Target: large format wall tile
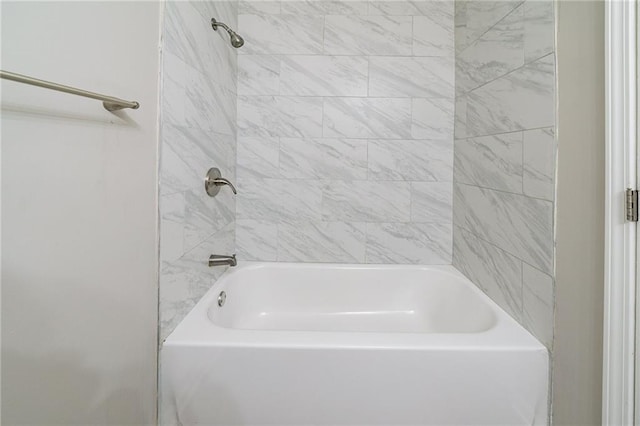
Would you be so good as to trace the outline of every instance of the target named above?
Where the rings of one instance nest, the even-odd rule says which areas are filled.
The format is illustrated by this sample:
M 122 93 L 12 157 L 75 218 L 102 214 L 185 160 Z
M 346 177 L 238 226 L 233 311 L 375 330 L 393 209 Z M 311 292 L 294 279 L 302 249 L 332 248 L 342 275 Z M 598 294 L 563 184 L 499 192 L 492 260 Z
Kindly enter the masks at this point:
M 548 347 L 551 348 L 553 343 L 554 296 L 554 281 L 551 276 L 536 269 L 523 262 L 523 324 L 539 339 Z
M 194 6 L 204 17 L 215 18 L 226 23 L 233 28 L 237 28 L 238 20 L 238 0 L 221 0 L 209 1 L 199 0 L 192 2 Z
M 325 19 L 324 42 L 324 53 L 336 55 L 412 55 L 412 16 L 365 16 L 343 15 L 327 15 Z
M 170 333 L 224 272 L 228 268 L 208 268 L 207 259 L 211 253 L 233 253 L 235 240 L 235 224 L 231 223 L 224 228 L 211 236 L 196 247 L 186 253 L 177 260 L 172 262 L 162 262 L 160 269 L 160 341 L 164 340 Z
M 490 29 L 517 7 L 524 2 L 521 0 L 470 0 L 466 2 L 466 37 L 469 43 L 475 40 Z
M 235 92 L 236 79 L 234 73 L 228 71 L 236 69 L 236 53 L 231 51 L 228 47 L 228 37 L 225 41 L 223 32 L 213 32 L 210 23 L 213 13 L 218 16 L 217 12 L 204 14 L 203 8 L 197 6 L 201 2 L 186 1 L 166 1 L 166 7 L 163 34 L 163 53 L 168 52 L 178 57 L 188 65 L 203 72 L 218 76 L 215 82 Z M 224 15 L 224 21 L 230 25 L 235 24 Z
M 518 68 L 524 64 L 523 50 L 524 46 L 524 5 L 521 5 L 510 13 L 459 54 L 456 58 L 456 66 L 462 74 L 460 79 L 463 85 L 463 91 L 467 91 Z
M 288 95 L 313 96 L 367 96 L 367 72 L 368 66 L 366 58 L 360 57 L 338 56 L 319 56 L 288 56 L 282 58 L 280 72 L 280 93 Z
M 537 129 L 524 132 L 524 155 L 523 190 L 526 195 L 533 197 L 542 198 L 550 201 L 554 200 L 555 186 L 556 154 L 556 145 L 553 128 L 548 128 L 544 129 Z
M 451 258 L 451 246 L 454 110 L 454 1 L 301 0 L 240 2 L 239 32 L 247 42 L 238 52 L 237 115 L 238 149 L 237 243 L 239 258 L 272 261 L 448 263 Z M 385 253 L 380 248 L 384 238 L 390 238 L 394 246 Z M 187 89 L 178 81 L 174 81 L 175 93 Z M 180 105 L 176 103 L 172 115 L 181 118 Z
M 369 15 L 394 16 L 413 16 L 413 54 L 419 56 L 451 56 L 453 52 L 454 39 L 453 16 L 453 1 L 428 0 L 430 1 L 369 1 Z
M 497 303 L 517 320 L 521 320 L 522 316 L 523 296 L 522 271 L 522 263 L 518 258 L 461 228 L 455 225 L 454 229 L 453 252 L 453 265 L 462 272 L 492 298 Z
M 542 0 L 534 1 L 530 0 L 525 2 L 524 11 L 524 56 L 526 63 L 544 56 L 554 51 L 554 2 L 551 0 Z
M 423 222 L 452 223 L 452 183 L 448 182 L 411 182 L 411 221 L 416 223 Z
M 280 138 L 280 177 L 296 179 L 302 178 L 337 179 L 367 179 L 367 141 L 360 139 L 312 139 Z
M 310 97 L 257 96 L 238 96 L 237 106 L 238 114 L 238 135 L 243 136 L 252 136 L 313 137 L 322 136 L 323 109 L 322 98 Z
M 236 114 L 235 104 L 236 100 L 236 96 L 235 92 L 213 82 L 211 80 L 207 74 L 188 66 L 186 76 L 187 78 L 185 108 L 185 119 L 187 126 L 197 128 L 214 131 L 225 134 L 231 135 L 235 134 Z
M 465 95 L 456 96 L 455 102 L 454 123 L 454 135 L 455 139 L 461 139 L 467 137 L 466 127 L 467 109 L 467 99 Z
M 321 220 L 321 208 L 323 192 L 323 183 L 317 180 L 269 179 L 248 179 L 238 180 L 237 213 L 237 219 L 260 219 L 278 223 L 279 222 L 302 220 Z
M 277 223 L 280 219 L 281 215 L 280 194 L 277 187 L 282 181 L 276 179 L 254 178 L 246 178 L 242 177 L 237 183 L 238 195 L 236 201 L 237 219 L 242 220 L 247 219 L 262 220 Z M 317 198 L 317 203 L 321 202 L 321 193 Z M 315 204 L 311 201 L 312 206 Z
M 509 193 L 460 184 L 455 184 L 454 189 L 454 223 L 463 228 L 473 232 L 478 236 L 549 274 L 553 272 L 554 241 L 553 230 L 553 204 L 548 201 L 531 198 L 523 195 Z
M 235 176 L 235 137 L 197 128 L 181 127 L 165 124 L 162 128 L 162 154 L 160 162 L 160 194 L 167 194 L 201 187 L 203 177 L 208 169 L 214 165 L 220 168 L 226 176 Z
M 469 93 L 468 98 L 466 131 L 469 136 L 487 135 L 505 132 L 553 126 L 555 118 L 554 78 L 554 58 L 552 54 L 526 65 L 479 88 Z
M 161 72 L 162 86 L 160 103 L 163 122 L 160 134 L 160 196 L 159 203 L 160 225 L 160 336 L 163 340 L 182 319 L 222 273 L 227 268 L 208 268 L 206 261 L 211 253 L 230 254 L 235 251 L 235 199 L 229 189 L 223 189 L 218 197 L 210 198 L 203 191 L 203 177 L 210 167 L 219 167 L 224 176 L 234 181 L 236 177 L 237 81 L 237 50 L 230 48 L 226 32 L 213 32 L 209 21 L 214 17 L 236 28 L 237 2 L 216 2 L 170 1 L 165 3 Z
M 456 59 L 457 61 L 457 54 L 467 47 L 472 40 L 467 29 L 467 6 L 468 0 L 456 0 L 454 3 L 454 40 Z
M 430 1 L 422 3 L 424 7 L 423 16 L 413 16 L 413 54 L 423 56 L 443 56 L 452 57 L 454 49 L 453 2 L 445 1 Z
M 200 187 L 193 190 L 185 192 L 184 231 L 184 249 L 189 250 L 208 238 L 214 233 L 219 231 L 229 224 L 233 222 L 235 218 L 234 203 L 234 198 L 231 191 L 225 188 L 214 198 L 209 197 Z
M 260 178 L 277 178 L 280 176 L 279 167 L 279 153 L 280 149 L 279 138 L 275 137 L 239 137 L 237 141 L 237 174 L 239 179 L 243 179 L 247 177 Z
M 238 15 L 276 15 L 280 14 L 281 10 L 281 1 L 259 0 L 239 0 L 238 3 Z
M 197 169 L 203 168 L 210 164 L 213 153 L 205 143 L 206 139 L 206 132 L 164 124 L 161 131 L 162 137 L 162 154 L 160 160 L 160 194 L 165 195 L 190 190 L 201 178 L 198 174 Z
M 342 181 L 332 181 L 325 184 L 323 189 L 322 212 L 323 219 L 329 221 L 401 222 L 410 220 L 410 184 L 405 182 Z
M 244 219 L 238 219 L 236 223 L 236 237 L 237 255 L 239 259 L 248 260 L 276 261 L 277 257 L 278 231 L 276 223 L 264 220 Z
M 415 139 L 424 139 L 449 141 L 453 138 L 454 120 L 454 102 L 452 97 L 444 98 L 427 99 L 417 98 L 412 99 L 412 119 L 411 136 Z
M 325 262 L 362 263 L 365 259 L 365 223 L 329 222 L 293 222 L 291 223 L 283 223 L 278 226 L 278 260 L 283 261 L 306 262 Z
M 435 98 L 452 98 L 454 90 L 454 83 L 453 78 L 454 64 L 450 57 L 372 57 L 369 61 L 369 95 L 383 97 L 412 97 Z
M 184 246 L 184 232 L 185 196 L 183 192 L 179 192 L 171 194 L 160 196 L 159 205 L 161 210 L 160 221 L 160 228 L 162 232 L 160 240 L 160 262 L 172 262 L 177 260 L 185 253 Z
M 314 0 L 296 0 L 292 1 L 284 0 L 281 3 L 281 11 L 283 14 L 306 15 L 366 15 L 368 10 L 368 6 L 366 1 L 354 0 L 344 1 L 346 0 L 324 0 L 320 1 Z
M 439 25 L 444 25 L 448 22 L 452 24 L 453 2 L 434 0 L 384 0 L 380 1 L 376 0 L 369 0 L 369 15 L 416 16 L 426 16 L 434 19 L 439 18 Z M 433 37 L 437 39 L 440 37 Z
M 180 58 L 165 50 L 163 54 L 162 68 L 163 84 L 161 101 L 162 117 L 162 124 L 169 124 L 177 126 L 186 126 L 185 113 L 186 74 L 187 66 Z
M 370 140 L 369 145 L 369 180 L 378 180 L 441 181 L 452 181 L 453 173 L 452 163 L 453 153 L 453 147 L 450 142 L 415 140 Z
M 280 93 L 280 57 L 276 55 L 240 55 L 238 59 L 238 95 L 276 95 Z
M 452 248 L 452 229 L 449 223 L 367 223 L 367 262 L 372 263 L 429 264 L 450 264 Z
M 238 33 L 242 35 L 245 40 L 245 45 L 237 52 L 241 55 L 248 54 L 315 54 L 322 53 L 323 27 L 323 16 L 287 15 L 240 15 L 238 19 Z
M 553 4 L 551 0 L 528 0 L 498 1 L 462 0 L 455 3 L 455 41 L 456 79 L 453 217 L 454 229 L 454 265 L 551 349 L 553 340 L 553 279 L 555 255 L 554 220 L 556 156 L 555 125 L 555 69 Z
M 521 132 L 458 140 L 455 143 L 454 173 L 456 182 L 469 184 L 492 189 L 521 193 L 523 185 L 523 136 Z
M 327 137 L 370 138 L 379 138 L 398 139 L 411 137 L 411 99 L 375 98 L 324 98 L 324 112 L 323 135 Z

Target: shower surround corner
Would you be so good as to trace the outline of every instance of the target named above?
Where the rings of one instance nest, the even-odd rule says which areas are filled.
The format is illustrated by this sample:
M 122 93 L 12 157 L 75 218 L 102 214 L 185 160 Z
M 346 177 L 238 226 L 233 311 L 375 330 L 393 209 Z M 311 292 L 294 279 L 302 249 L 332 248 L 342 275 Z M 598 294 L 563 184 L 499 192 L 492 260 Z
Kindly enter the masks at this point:
M 236 146 L 237 50 L 231 47 L 226 32 L 211 30 L 211 17 L 237 28 L 237 1 L 166 1 L 162 39 L 160 159 L 159 173 L 160 189 L 160 339 L 162 342 L 227 268 L 208 268 L 207 261 L 210 254 L 232 254 L 235 250 L 235 199 L 229 188 L 223 188 L 215 198 L 208 197 L 204 189 L 204 176 L 209 168 L 218 167 L 226 178 L 236 181 Z
M 555 93 L 556 79 L 554 35 L 554 2 L 550 0 L 527 0 L 523 1 L 456 1 L 455 20 L 456 76 L 453 220 L 453 264 L 547 346 L 551 350 L 553 341 L 554 277 L 555 244 L 554 227 L 556 153 L 557 149 L 555 130 L 556 104 Z

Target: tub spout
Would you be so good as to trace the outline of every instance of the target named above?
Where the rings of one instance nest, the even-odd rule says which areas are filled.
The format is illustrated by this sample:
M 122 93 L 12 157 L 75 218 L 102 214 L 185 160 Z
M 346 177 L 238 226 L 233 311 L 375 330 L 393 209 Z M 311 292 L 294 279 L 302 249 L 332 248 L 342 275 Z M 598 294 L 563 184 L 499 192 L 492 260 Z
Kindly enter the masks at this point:
M 218 266 L 222 266 L 227 265 L 233 267 L 237 265 L 236 255 L 234 254 L 230 256 L 220 255 L 216 255 L 212 254 L 209 258 L 208 265 L 209 267 Z

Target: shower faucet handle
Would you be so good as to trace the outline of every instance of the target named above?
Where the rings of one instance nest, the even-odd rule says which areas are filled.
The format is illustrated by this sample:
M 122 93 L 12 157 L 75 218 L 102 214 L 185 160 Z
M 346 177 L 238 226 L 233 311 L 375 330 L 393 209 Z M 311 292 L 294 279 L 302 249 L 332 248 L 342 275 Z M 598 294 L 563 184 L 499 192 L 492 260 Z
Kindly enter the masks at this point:
M 234 194 L 237 194 L 237 191 L 234 185 L 226 178 L 222 178 L 220 170 L 217 168 L 211 168 L 207 173 L 205 180 L 205 190 L 209 196 L 213 197 L 217 195 L 220 190 L 220 187 L 225 185 L 229 186 Z
M 221 186 L 226 185 L 230 186 L 231 189 L 235 196 L 236 193 L 237 195 L 237 191 L 233 184 L 228 180 L 228 179 L 220 177 L 218 178 L 213 179 L 213 184 L 217 186 Z

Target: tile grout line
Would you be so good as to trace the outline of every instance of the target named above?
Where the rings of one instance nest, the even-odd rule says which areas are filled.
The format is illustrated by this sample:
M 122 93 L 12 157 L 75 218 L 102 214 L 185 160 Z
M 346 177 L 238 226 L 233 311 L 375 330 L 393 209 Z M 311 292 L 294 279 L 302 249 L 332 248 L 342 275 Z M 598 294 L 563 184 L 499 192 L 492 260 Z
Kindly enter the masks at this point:
M 458 228 L 474 236 L 475 238 L 497 250 L 520 262 L 524 261 L 518 257 L 518 256 L 499 246 L 494 243 L 489 241 L 472 231 L 458 223 L 454 221 L 453 226 Z
M 491 137 L 504 135 L 518 133 L 523 132 L 521 133 L 538 130 L 555 129 L 555 124 L 550 125 L 539 127 L 535 127 L 517 130 L 512 130 L 496 133 L 484 134 L 469 136 L 462 138 L 455 138 L 454 141 L 462 141 L 472 139 L 486 138 Z
M 555 55 L 555 51 L 547 53 L 540 57 L 532 61 L 525 63 L 518 67 L 488 81 L 483 83 L 480 85 L 462 93 L 457 97 L 467 96 L 479 89 L 487 85 L 507 76 L 521 70 L 526 67 L 547 57 L 551 55 Z M 555 76 L 555 69 L 554 74 Z
M 456 56 L 462 53 L 473 45 L 481 38 L 485 35 L 516 10 L 525 3 L 525 0 L 521 0 L 510 10 L 497 21 L 490 27 L 473 40 L 469 42 L 467 46 L 458 52 L 456 52 Z M 465 8 L 465 28 L 469 29 L 468 28 L 468 8 Z M 455 20 L 455 13 L 454 15 L 454 22 Z M 455 22 L 454 27 L 455 29 Z
M 454 181 L 454 184 L 467 186 L 468 187 L 473 187 L 486 190 L 507 194 L 519 196 L 535 200 L 542 201 L 553 204 L 555 202 L 553 201 L 537 197 L 534 197 L 523 193 L 519 193 L 488 187 L 483 186 L 473 183 L 469 183 L 458 181 Z

